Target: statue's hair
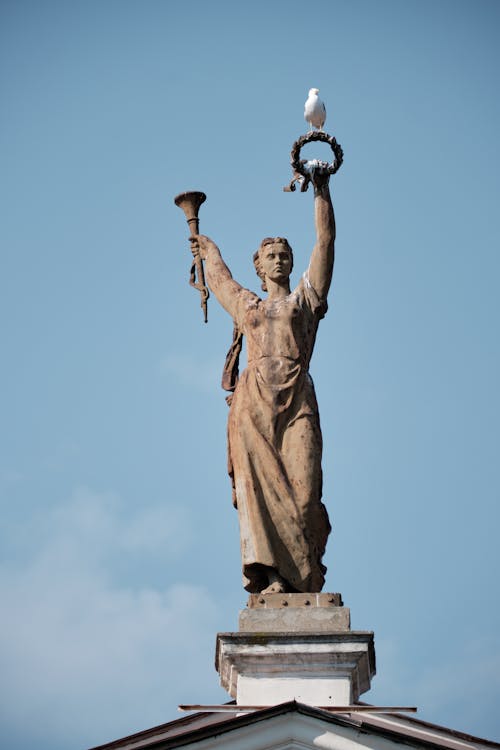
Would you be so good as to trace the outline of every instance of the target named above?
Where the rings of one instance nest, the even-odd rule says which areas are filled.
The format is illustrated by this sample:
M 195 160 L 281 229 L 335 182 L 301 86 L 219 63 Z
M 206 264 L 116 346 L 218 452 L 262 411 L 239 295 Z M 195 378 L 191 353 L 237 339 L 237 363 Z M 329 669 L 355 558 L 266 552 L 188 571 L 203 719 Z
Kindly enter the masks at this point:
M 267 237 L 262 240 L 258 250 L 254 253 L 253 258 L 255 269 L 261 281 L 261 287 L 263 291 L 267 291 L 264 274 L 262 270 L 260 259 L 260 254 L 265 246 L 273 244 L 280 244 L 287 248 L 291 259 L 291 271 L 293 267 L 293 251 L 286 238 L 280 237 Z

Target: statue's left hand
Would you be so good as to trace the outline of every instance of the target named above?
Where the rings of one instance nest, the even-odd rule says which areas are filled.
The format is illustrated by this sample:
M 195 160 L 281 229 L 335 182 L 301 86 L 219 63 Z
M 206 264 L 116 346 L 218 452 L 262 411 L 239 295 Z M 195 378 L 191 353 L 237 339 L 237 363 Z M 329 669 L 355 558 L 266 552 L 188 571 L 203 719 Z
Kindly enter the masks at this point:
M 327 167 L 319 166 L 311 171 L 310 179 L 316 191 L 321 189 L 329 184 L 330 174 Z

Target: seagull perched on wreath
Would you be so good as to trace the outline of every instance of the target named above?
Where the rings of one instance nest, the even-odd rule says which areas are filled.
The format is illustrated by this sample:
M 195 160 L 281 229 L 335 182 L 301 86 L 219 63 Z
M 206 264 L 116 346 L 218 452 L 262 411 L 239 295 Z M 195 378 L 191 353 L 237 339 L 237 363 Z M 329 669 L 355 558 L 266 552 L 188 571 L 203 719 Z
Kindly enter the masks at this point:
M 318 96 L 319 92 L 319 88 L 311 88 L 308 93 L 308 97 L 305 103 L 304 118 L 309 124 L 312 130 L 315 128 L 322 131 L 326 118 L 326 109 L 324 103 Z

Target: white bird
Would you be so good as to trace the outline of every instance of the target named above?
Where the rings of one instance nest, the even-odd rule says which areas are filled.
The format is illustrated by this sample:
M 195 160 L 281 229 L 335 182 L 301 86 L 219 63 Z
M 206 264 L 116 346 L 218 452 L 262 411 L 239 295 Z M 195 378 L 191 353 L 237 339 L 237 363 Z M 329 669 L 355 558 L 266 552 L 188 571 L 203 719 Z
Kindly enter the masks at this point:
M 308 93 L 308 97 L 305 103 L 304 118 L 310 125 L 312 130 L 315 128 L 322 131 L 326 118 L 326 109 L 324 104 L 321 99 L 318 98 L 319 89 L 315 88 L 311 88 Z

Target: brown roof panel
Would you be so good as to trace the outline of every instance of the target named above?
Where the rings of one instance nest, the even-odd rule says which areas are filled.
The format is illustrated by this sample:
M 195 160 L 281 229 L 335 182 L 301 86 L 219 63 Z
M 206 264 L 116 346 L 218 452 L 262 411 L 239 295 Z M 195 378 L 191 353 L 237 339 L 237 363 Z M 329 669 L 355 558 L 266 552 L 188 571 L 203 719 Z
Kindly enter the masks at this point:
M 409 744 L 417 744 L 441 750 L 464 750 L 485 747 L 500 750 L 500 743 L 493 742 L 397 713 L 383 714 L 369 714 L 357 712 L 346 714 L 332 714 L 326 709 L 321 709 L 292 701 L 238 716 L 228 713 L 199 712 L 91 749 L 94 750 L 138 750 L 149 748 L 157 750 L 167 750 L 217 735 L 279 715 L 294 711 L 342 726 L 355 728 L 362 733 L 371 733 L 388 737 L 394 741 Z

